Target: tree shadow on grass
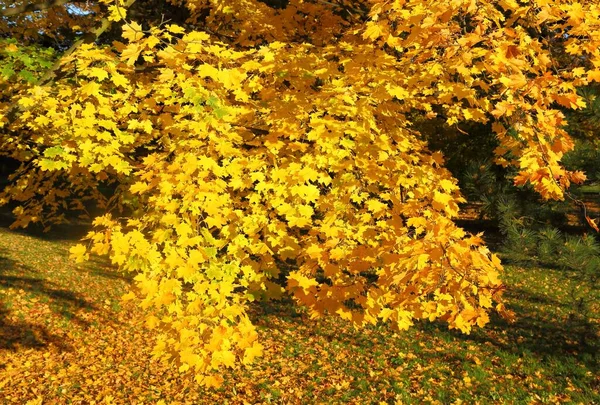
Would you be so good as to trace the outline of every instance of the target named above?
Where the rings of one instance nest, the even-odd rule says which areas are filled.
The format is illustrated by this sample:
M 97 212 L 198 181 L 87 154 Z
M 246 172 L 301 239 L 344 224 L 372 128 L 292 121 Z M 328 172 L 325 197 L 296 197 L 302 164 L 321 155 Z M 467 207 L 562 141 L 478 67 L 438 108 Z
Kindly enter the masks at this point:
M 514 323 L 509 323 L 494 313 L 490 314 L 490 323 L 483 328 L 476 328 L 468 336 L 456 330 L 449 330 L 446 325 L 439 323 L 417 323 L 417 328 L 427 335 L 436 336 L 442 336 L 449 340 L 493 347 L 496 351 L 517 355 L 521 357 L 527 355 L 535 357 L 543 363 L 564 362 L 573 360 L 584 365 L 589 370 L 595 373 L 600 373 L 600 342 L 592 339 L 585 343 L 581 343 L 580 334 L 587 332 L 570 322 L 563 322 L 559 319 L 553 318 L 551 314 L 544 314 L 541 308 L 532 310 L 517 303 L 510 303 L 508 307 L 516 313 L 516 319 Z M 560 305 L 551 299 L 534 294 L 529 294 L 523 289 L 519 294 L 519 299 L 535 304 Z
M 254 301 L 251 306 L 251 312 L 255 321 L 260 317 L 271 315 L 275 315 L 288 321 L 293 321 L 295 322 L 302 321 L 301 307 L 296 304 L 290 296 L 284 295 L 281 299 L 261 300 Z
M 25 229 L 21 228 L 13 229 L 9 231 L 16 233 L 29 236 L 48 241 L 48 240 L 61 241 L 77 241 L 83 238 L 91 229 L 91 222 L 78 221 L 72 223 L 55 225 L 48 231 L 44 233 L 44 226 L 38 223 L 32 223 Z M 3 228 L 8 229 L 15 219 L 14 215 L 8 213 L 4 211 L 0 211 L 0 227 Z
M 49 232 L 44 233 L 41 227 L 36 224 L 32 225 L 26 229 L 21 229 L 9 230 L 9 226 L 13 220 L 6 220 L 7 216 L 0 214 L 0 228 L 5 228 L 8 232 L 27 236 L 48 242 L 70 242 L 75 243 L 79 241 L 88 233 L 91 228 L 91 224 L 63 225 L 58 225 Z M 93 276 L 98 276 L 111 279 L 125 281 L 129 283 L 133 280 L 134 274 L 121 272 L 116 270 L 115 266 L 111 265 L 109 260 L 105 257 L 92 255 L 90 259 L 80 268 Z M 57 253 L 67 256 L 70 244 L 62 244 L 59 246 L 53 246 L 53 248 L 58 249 Z
M 561 362 L 573 360 L 584 365 L 590 371 L 600 374 L 600 341 L 591 339 L 586 343 L 581 343 L 579 334 L 586 331 L 571 322 L 564 322 L 535 306 L 546 305 L 556 307 L 568 307 L 568 305 L 560 302 L 551 297 L 547 297 L 522 289 L 512 290 L 515 300 L 508 305 L 516 314 L 516 322 L 509 323 L 494 313 L 490 314 L 491 322 L 483 328 L 474 328 L 469 336 L 455 329 L 449 330 L 447 324 L 440 322 L 416 322 L 413 331 L 426 340 L 430 338 L 440 338 L 449 342 L 483 345 L 499 353 L 508 353 L 519 356 L 534 356 L 543 363 Z M 320 335 L 329 341 L 342 341 L 347 345 L 369 350 L 374 349 L 379 345 L 385 345 L 387 339 L 378 335 L 395 333 L 390 326 L 374 326 L 375 333 L 365 333 L 369 327 L 355 331 L 350 328 L 338 329 L 314 328 L 313 321 L 299 311 L 291 300 L 263 302 L 254 305 L 250 316 L 253 323 L 259 327 L 282 330 L 292 328 L 300 330 L 309 335 Z M 284 322 L 278 323 L 270 322 L 269 316 L 274 316 Z M 454 357 L 451 361 L 458 364 L 463 360 L 459 357 Z M 441 353 L 445 356 L 454 356 L 449 353 Z M 524 305 L 530 303 L 533 308 Z M 414 345 L 409 346 L 414 349 Z
M 67 321 L 72 322 L 84 329 L 90 326 L 90 323 L 78 314 L 82 310 L 89 311 L 98 310 L 95 306 L 79 294 L 68 290 L 56 287 L 53 283 L 38 276 L 39 272 L 31 267 L 18 263 L 4 256 L 0 250 L 0 293 L 17 292 L 25 293 L 31 298 L 48 303 L 49 310 Z M 69 350 L 70 346 L 63 338 L 51 332 L 47 327 L 37 324 L 29 323 L 12 308 L 13 304 L 10 300 L 10 294 L 5 294 L 4 302 L 0 301 L 0 349 L 15 350 L 19 347 L 40 348 L 52 344 L 62 350 Z M 28 309 L 18 308 L 25 311 Z
M 4 304 L 0 302 L 0 350 L 9 350 L 13 351 L 17 350 L 21 347 L 27 348 L 42 349 L 49 345 L 53 345 L 61 351 L 71 351 L 72 347 L 63 337 L 52 333 L 45 327 L 20 320 L 14 320 L 11 313 Z
M 505 296 L 513 300 L 519 300 L 526 301 L 533 305 L 546 305 L 558 308 L 567 308 L 569 305 L 549 296 L 529 291 L 523 288 L 515 287 L 510 287 L 507 291 Z

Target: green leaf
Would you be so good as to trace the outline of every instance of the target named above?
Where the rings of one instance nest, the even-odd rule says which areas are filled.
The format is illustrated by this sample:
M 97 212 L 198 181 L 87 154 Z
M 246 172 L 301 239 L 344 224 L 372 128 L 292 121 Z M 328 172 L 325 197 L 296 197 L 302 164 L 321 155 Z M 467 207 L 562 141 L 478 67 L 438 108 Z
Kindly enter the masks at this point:
M 65 150 L 60 146 L 55 146 L 49 148 L 44 151 L 44 156 L 48 157 L 49 158 L 53 158 L 57 156 L 59 156 L 65 153 Z

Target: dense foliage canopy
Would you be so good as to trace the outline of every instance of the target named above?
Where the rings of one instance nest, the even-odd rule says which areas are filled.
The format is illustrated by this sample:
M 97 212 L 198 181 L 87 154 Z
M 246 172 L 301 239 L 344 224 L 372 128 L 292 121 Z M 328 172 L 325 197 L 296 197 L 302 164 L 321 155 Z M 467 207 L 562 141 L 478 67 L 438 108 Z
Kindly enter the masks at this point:
M 486 325 L 491 308 L 510 318 L 501 301 L 500 262 L 478 236 L 467 234 L 453 223 L 462 198 L 440 152 L 430 150 L 420 127 L 442 132 L 478 125 L 496 134 L 495 164 L 518 168 L 515 185 L 530 184 L 544 199 L 561 199 L 571 183 L 585 180 L 582 172 L 568 172 L 561 164 L 562 155 L 573 148 L 562 110 L 586 106 L 575 89 L 600 80 L 600 6 L 594 1 L 553 0 L 300 0 L 278 1 L 238 0 L 174 0 L 28 1 L 0 1 L 1 13 L 0 154 L 21 164 L 0 196 L 0 204 L 12 205 L 17 227 L 39 222 L 46 226 L 67 221 L 69 211 L 93 216 L 95 229 L 71 252 L 80 261 L 92 254 L 108 255 L 122 269 L 135 272 L 136 289 L 127 296 L 151 311 L 147 323 L 162 330 L 156 349 L 157 356 L 173 356 L 183 370 L 195 370 L 202 385 L 219 385 L 215 370 L 239 362 L 249 364 L 263 350 L 247 314 L 249 302 L 289 294 L 315 318 L 331 312 L 360 325 L 389 320 L 401 329 L 410 327 L 415 319 L 442 320 L 466 333 L 474 326 Z M 415 125 L 430 120 L 438 126 Z

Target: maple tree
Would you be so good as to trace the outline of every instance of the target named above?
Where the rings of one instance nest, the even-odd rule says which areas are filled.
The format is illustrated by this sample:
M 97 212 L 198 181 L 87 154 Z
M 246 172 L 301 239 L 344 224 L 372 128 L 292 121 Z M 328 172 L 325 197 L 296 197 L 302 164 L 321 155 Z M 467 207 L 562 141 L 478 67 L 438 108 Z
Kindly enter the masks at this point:
M 123 270 L 135 272 L 135 289 L 124 298 L 137 299 L 150 311 L 147 326 L 160 329 L 155 355 L 177 358 L 181 371 L 194 370 L 203 385 L 219 385 L 218 368 L 251 363 L 263 350 L 247 314 L 249 302 L 289 294 L 314 317 L 334 313 L 358 326 L 384 320 L 405 330 L 417 319 L 442 320 L 465 333 L 488 322 L 491 308 L 510 318 L 502 302 L 501 263 L 477 235 L 469 235 L 453 223 L 463 198 L 440 153 L 429 149 L 412 118 L 445 120 L 446 125 L 458 128 L 465 122 L 489 125 L 499 139 L 495 163 L 520 168 L 514 184 L 530 184 L 544 199 L 562 199 L 571 182 L 583 182 L 584 173 L 566 171 L 559 161 L 573 146 L 561 108 L 579 109 L 586 105 L 575 89 L 600 80 L 600 6 L 592 1 L 397 0 L 260 2 L 255 0 L 175 0 L 146 2 L 103 0 L 96 2 L 3 2 L 1 32 L 14 39 L 2 40 L 2 84 L 0 153 L 22 163 L 0 196 L 0 204 L 13 204 L 17 227 L 39 222 L 46 226 L 67 221 L 67 211 L 87 214 L 92 202 L 103 212 L 93 218 L 94 230 L 70 252 L 80 262 L 93 254 L 107 255 Z M 49 38 L 59 44 L 55 53 L 44 49 Z M 291 267 L 284 288 L 279 283 L 284 268 Z

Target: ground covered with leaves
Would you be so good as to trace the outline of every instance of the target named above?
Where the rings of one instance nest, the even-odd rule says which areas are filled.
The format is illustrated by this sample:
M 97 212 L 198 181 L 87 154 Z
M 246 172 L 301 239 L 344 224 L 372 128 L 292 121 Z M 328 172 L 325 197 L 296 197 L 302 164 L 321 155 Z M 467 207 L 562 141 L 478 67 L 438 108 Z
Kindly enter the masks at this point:
M 0 403 L 12 404 L 95 403 L 102 404 L 141 403 L 361 403 L 600 403 L 600 372 L 597 325 L 583 323 L 573 316 L 577 308 L 571 297 L 573 289 L 568 272 L 547 268 L 524 268 L 507 266 L 504 278 L 508 286 L 508 304 L 517 314 L 517 323 L 509 325 L 497 317 L 485 328 L 466 335 L 447 329 L 444 325 L 423 323 L 406 332 L 396 333 L 387 325 L 358 330 L 336 317 L 315 321 L 287 301 L 256 305 L 252 320 L 258 327 L 266 355 L 252 368 L 226 371 L 224 385 L 217 391 L 199 389 L 192 376 L 179 374 L 176 367 L 152 361 L 153 332 L 143 327 L 143 314 L 133 305 L 123 303 L 120 298 L 127 290 L 129 280 L 106 263 L 98 260 L 79 267 L 68 259 L 68 250 L 74 240 L 58 233 L 43 237 L 0 229 Z M 592 306 L 597 317 L 600 310 Z

